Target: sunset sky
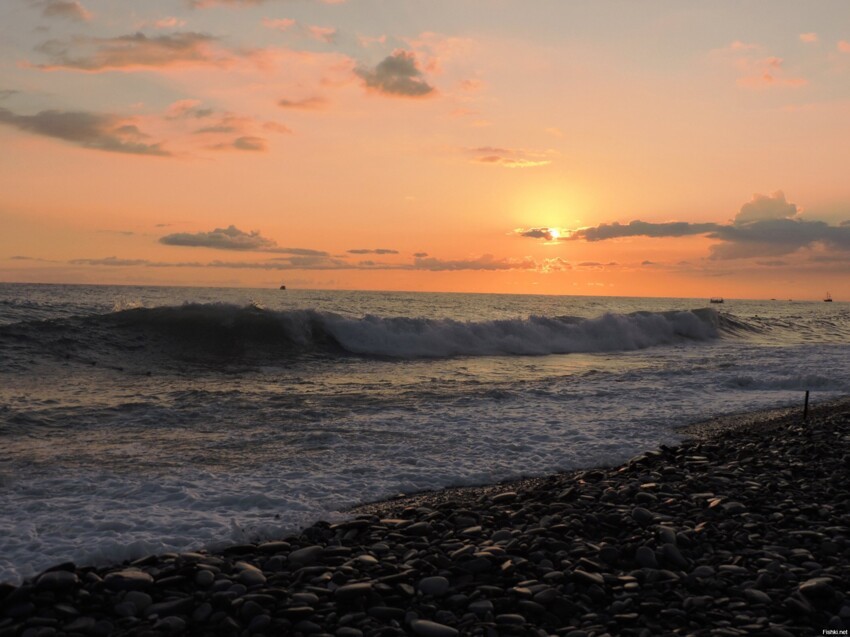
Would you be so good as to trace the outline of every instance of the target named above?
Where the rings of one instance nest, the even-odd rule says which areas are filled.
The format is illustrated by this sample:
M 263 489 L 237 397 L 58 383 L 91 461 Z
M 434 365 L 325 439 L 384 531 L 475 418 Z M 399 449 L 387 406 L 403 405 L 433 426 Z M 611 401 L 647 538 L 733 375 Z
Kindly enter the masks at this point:
M 0 281 L 324 288 L 755 298 L 850 298 L 850 2 L 833 1 L 539 0 L 2 0 L 0 21 Z

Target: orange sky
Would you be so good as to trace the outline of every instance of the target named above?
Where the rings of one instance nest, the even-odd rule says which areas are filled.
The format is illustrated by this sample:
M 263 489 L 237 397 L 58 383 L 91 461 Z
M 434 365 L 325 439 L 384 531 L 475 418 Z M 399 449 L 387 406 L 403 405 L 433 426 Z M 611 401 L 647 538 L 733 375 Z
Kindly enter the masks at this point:
M 789 0 L 702 3 L 539 0 L 529 4 L 510 0 L 396 1 L 152 0 L 142 5 L 102 0 L 11 0 L 0 8 L 0 281 L 16 281 L 293 287 L 754 298 L 850 298 L 850 126 L 850 6 L 842 0 L 806 5 Z

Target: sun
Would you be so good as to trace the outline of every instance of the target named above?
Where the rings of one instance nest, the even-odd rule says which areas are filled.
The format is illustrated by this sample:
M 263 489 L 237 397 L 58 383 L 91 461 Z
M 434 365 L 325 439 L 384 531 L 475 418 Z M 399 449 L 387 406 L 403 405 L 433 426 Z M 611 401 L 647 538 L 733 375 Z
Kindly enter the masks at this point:
M 558 239 L 561 235 L 560 231 L 556 228 L 550 228 L 548 229 L 549 235 L 550 235 L 552 240 L 554 240 Z

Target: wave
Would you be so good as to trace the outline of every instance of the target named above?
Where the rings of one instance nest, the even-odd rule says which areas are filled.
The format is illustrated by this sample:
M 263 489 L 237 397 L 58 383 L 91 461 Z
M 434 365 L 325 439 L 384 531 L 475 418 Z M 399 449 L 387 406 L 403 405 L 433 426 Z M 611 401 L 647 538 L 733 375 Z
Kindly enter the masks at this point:
M 480 321 L 368 316 L 356 318 L 314 310 L 274 311 L 255 306 L 215 303 L 118 310 L 107 314 L 0 326 L 0 341 L 8 346 L 38 343 L 67 358 L 114 349 L 127 353 L 157 353 L 181 360 L 225 357 L 234 360 L 274 360 L 300 354 L 349 355 L 395 359 L 440 358 L 469 356 L 542 355 L 634 350 L 688 341 L 707 341 L 745 329 L 746 325 L 723 316 L 711 309 L 623 314 L 607 314 L 594 318 L 532 316 L 525 318 Z

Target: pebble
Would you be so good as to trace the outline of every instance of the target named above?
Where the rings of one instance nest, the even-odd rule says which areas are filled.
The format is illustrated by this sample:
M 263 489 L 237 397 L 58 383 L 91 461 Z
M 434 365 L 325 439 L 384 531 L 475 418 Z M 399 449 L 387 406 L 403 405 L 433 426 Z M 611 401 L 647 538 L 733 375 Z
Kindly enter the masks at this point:
M 232 546 L 216 554 L 202 552 L 148 556 L 120 567 L 96 568 L 62 564 L 19 586 L 0 585 L 0 637 L 105 636 L 161 637 L 184 634 L 404 637 L 409 634 L 428 637 L 527 635 L 531 637 L 680 634 L 785 636 L 805 633 L 804 627 L 844 631 L 850 622 L 850 543 L 848 539 L 850 487 L 845 479 L 850 439 L 850 402 L 811 417 L 804 429 L 793 416 L 777 422 L 767 435 L 759 429 L 724 432 L 647 453 L 622 466 L 527 480 L 510 489 L 503 486 L 426 493 L 404 501 L 365 506 L 356 518 L 335 524 L 320 522 L 280 541 Z

